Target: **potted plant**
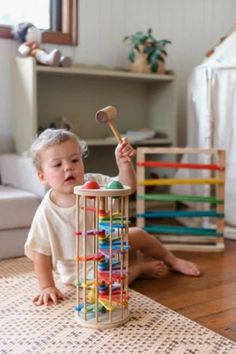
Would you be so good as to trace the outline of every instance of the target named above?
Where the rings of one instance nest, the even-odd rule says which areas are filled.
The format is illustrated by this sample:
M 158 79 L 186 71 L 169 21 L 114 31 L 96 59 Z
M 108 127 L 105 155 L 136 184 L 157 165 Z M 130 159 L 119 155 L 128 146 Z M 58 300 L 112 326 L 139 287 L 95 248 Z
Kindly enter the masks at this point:
M 153 73 L 157 73 L 164 74 L 166 70 L 165 69 L 165 60 L 167 53 L 165 49 L 166 45 L 171 43 L 171 41 L 165 39 L 159 40 L 155 39 L 152 34 L 152 28 L 148 29 L 146 34 L 141 31 L 137 32 L 133 35 L 126 36 L 123 40 L 125 42 L 131 44 L 131 48 L 128 57 L 131 63 L 130 66 L 130 71 L 136 72 Z

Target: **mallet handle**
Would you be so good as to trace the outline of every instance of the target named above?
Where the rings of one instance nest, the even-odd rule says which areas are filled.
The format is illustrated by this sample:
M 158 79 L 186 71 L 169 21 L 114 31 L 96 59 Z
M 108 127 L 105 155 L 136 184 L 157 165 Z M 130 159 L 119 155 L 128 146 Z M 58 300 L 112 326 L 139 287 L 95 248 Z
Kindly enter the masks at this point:
M 121 135 L 120 134 L 117 128 L 114 124 L 113 121 L 109 121 L 109 119 L 107 123 L 109 124 L 109 125 L 118 143 L 121 143 L 122 141 Z

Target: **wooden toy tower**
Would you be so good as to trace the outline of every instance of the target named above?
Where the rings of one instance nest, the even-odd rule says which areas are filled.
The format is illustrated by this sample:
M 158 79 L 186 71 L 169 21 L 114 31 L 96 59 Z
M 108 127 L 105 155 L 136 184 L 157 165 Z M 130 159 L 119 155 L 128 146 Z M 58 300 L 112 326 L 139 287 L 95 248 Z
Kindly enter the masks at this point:
M 137 214 L 137 225 L 154 234 L 171 250 L 208 251 L 222 251 L 224 248 L 224 240 L 223 236 L 224 228 L 224 190 L 225 168 L 225 151 L 217 149 L 181 148 L 154 148 L 137 148 L 137 202 L 136 206 Z M 179 169 L 189 170 L 187 174 L 188 178 L 177 178 Z M 188 155 L 191 163 L 178 162 L 183 154 Z M 182 188 L 182 193 L 175 193 L 175 189 L 177 185 Z M 150 178 L 150 175 L 155 175 L 157 178 Z
M 88 182 L 81 186 L 75 187 L 77 218 L 76 229 L 76 282 L 77 290 L 75 311 L 76 309 L 76 319 L 81 326 L 99 329 L 112 328 L 120 325 L 126 322 L 129 316 L 128 309 L 128 200 L 130 192 L 130 188 L 122 185 L 117 181 L 113 181 L 107 187 L 103 186 L 99 186 L 96 182 Z

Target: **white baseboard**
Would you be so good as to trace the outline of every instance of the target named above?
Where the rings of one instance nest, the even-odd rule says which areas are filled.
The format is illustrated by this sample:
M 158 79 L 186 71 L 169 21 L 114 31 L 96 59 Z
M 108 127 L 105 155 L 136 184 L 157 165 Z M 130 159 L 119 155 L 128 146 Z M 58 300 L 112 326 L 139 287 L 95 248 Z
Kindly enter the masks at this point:
M 225 226 L 224 231 L 224 237 L 228 239 L 235 240 L 236 240 L 236 227 L 229 226 Z

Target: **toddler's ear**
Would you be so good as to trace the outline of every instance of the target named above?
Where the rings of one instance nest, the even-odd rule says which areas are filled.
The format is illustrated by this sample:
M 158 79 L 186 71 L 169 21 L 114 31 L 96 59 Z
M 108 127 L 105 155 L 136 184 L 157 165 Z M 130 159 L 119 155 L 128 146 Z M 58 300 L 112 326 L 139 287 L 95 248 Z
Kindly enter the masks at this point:
M 38 171 L 37 174 L 39 179 L 42 184 L 47 184 L 47 180 L 46 182 L 43 171 Z

